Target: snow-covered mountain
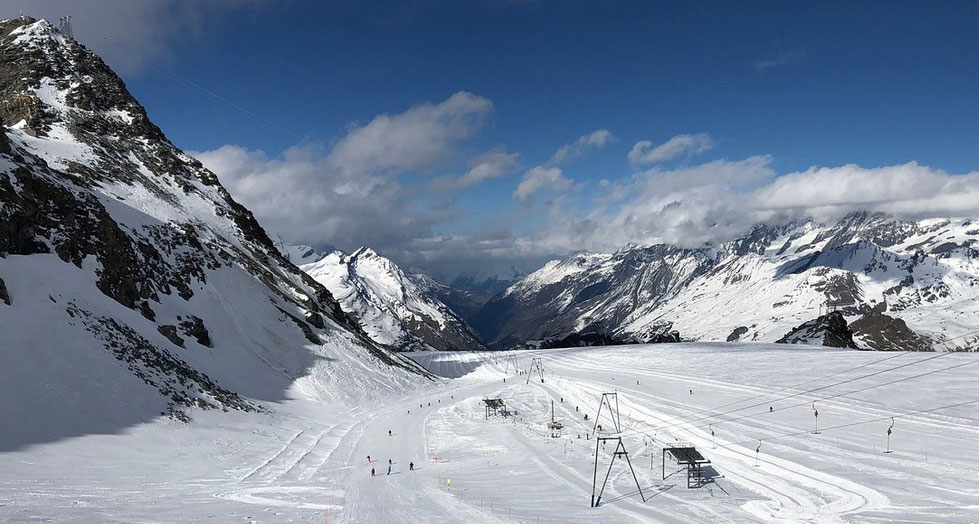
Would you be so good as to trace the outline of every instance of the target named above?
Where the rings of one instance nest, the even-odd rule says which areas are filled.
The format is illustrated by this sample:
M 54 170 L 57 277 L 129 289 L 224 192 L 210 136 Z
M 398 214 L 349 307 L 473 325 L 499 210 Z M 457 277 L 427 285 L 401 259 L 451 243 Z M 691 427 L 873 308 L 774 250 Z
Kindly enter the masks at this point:
M 505 346 L 529 340 L 561 337 L 570 333 L 596 331 L 645 341 L 667 328 L 678 329 L 685 339 L 775 342 L 801 324 L 836 309 L 854 324 L 855 341 L 862 347 L 877 349 L 959 348 L 975 342 L 979 307 L 979 252 L 973 247 L 979 237 L 979 224 L 963 219 L 898 220 L 879 214 L 853 213 L 835 223 L 823 224 L 810 220 L 778 225 L 758 225 L 746 236 L 722 245 L 691 249 L 664 245 L 630 246 L 614 253 L 577 255 L 548 263 L 485 305 L 471 320 L 490 346 Z
M 310 396 L 342 396 L 344 390 L 388 390 L 423 373 L 417 365 L 374 344 L 322 286 L 283 257 L 250 212 L 232 199 L 215 175 L 171 144 L 117 77 L 97 56 L 47 23 L 23 17 L 0 22 L 0 320 L 0 419 L 11 421 L 0 435 L 0 450 L 86 433 L 107 433 L 164 414 L 183 419 L 195 408 L 261 410 L 263 401 L 282 400 L 298 383 L 309 382 L 301 390 Z
M 461 317 L 438 299 L 436 291 L 445 287 L 424 274 L 405 274 L 395 263 L 365 246 L 348 255 L 336 250 L 315 262 L 299 266 L 306 272 L 332 292 L 343 308 L 357 319 L 371 338 L 378 343 L 397 350 L 467 350 L 484 348 L 478 335 Z

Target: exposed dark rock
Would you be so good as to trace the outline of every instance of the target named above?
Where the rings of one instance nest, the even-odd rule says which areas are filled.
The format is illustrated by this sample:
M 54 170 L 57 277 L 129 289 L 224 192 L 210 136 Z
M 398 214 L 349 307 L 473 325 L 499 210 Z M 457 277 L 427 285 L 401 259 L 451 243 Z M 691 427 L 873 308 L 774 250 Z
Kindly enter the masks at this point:
M 733 330 L 731 334 L 728 335 L 726 341 L 729 342 L 734 342 L 739 340 L 741 336 L 748 332 L 748 328 L 745 326 L 739 326 Z
M 12 152 L 8 137 L 7 136 L 3 121 L 4 120 L 0 119 L 0 154 L 9 154 Z
M 600 346 L 615 345 L 637 344 L 638 342 L 634 340 L 621 340 L 604 333 L 596 333 L 575 333 L 559 339 L 548 340 L 541 343 L 540 348 L 545 349 L 573 347 Z
M 235 393 L 219 386 L 206 375 L 195 369 L 169 351 L 154 345 L 128 326 L 121 324 L 113 318 L 97 316 L 70 303 L 66 309 L 67 314 L 83 323 L 88 331 L 104 342 L 104 347 L 119 360 L 126 363 L 131 372 L 170 400 L 170 411 L 164 414 L 186 421 L 186 415 L 180 412 L 183 407 L 195 407 L 206 409 L 223 407 L 246 411 L 262 410 Z
M 12 303 L 8 292 L 5 284 L 2 278 L 0 278 L 0 301 L 7 305 L 11 305 Z
M 181 331 L 184 335 L 195 339 L 201 345 L 208 347 L 213 347 L 209 333 L 202 319 L 196 316 L 191 315 L 188 319 L 183 319 L 178 316 L 178 319 Z
M 932 340 L 928 337 L 917 333 L 910 329 L 902 319 L 876 312 L 871 312 L 858 319 L 850 324 L 854 337 L 870 349 L 885 351 L 889 350 L 916 351 L 933 351 Z
M 177 334 L 177 330 L 176 326 L 170 325 L 161 325 L 157 327 L 158 332 L 168 339 L 176 345 L 180 347 L 184 347 L 184 340 Z
M 841 312 L 835 311 L 806 322 L 792 330 L 775 343 L 802 344 L 819 345 L 833 347 L 858 349 L 853 340 L 853 334 Z

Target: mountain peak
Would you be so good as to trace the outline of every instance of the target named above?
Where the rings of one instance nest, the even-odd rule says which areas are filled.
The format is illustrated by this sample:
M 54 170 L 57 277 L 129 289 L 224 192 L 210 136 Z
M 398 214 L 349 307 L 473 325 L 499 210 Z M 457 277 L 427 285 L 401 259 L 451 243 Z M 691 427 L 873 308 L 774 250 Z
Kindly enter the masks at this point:
M 351 254 L 351 258 L 369 258 L 373 257 L 380 258 L 384 258 L 371 248 L 367 246 L 362 246 Z

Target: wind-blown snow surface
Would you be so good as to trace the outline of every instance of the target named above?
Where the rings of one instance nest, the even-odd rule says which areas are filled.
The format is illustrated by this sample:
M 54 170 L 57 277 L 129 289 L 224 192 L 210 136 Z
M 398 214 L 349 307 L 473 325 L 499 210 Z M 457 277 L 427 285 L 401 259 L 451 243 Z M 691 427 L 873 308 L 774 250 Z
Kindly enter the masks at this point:
M 548 522 L 974 522 L 979 510 L 979 411 L 976 404 L 905 416 L 901 415 L 974 400 L 979 362 L 974 354 L 875 353 L 763 344 L 683 344 L 538 351 L 513 354 L 523 370 L 534 356 L 543 358 L 545 382 L 505 372 L 508 353 L 421 353 L 415 356 L 434 371 L 461 377 L 408 388 L 370 399 L 357 392 L 335 405 L 315 398 L 319 386 L 310 378 L 297 381 L 288 400 L 271 406 L 274 414 L 203 412 L 192 426 L 164 419 L 111 435 L 89 435 L 0 455 L 0 520 L 79 522 Z M 618 391 L 624 441 L 647 501 L 642 503 L 625 463 L 615 462 L 600 508 L 589 508 L 596 441 L 583 438 L 592 427 L 602 392 Z M 687 490 L 685 475 L 667 462 L 667 479 L 661 478 L 661 447 L 678 439 L 695 444 L 711 462 L 711 481 L 701 488 Z M 485 419 L 480 399 L 501 396 L 516 417 Z M 559 439 L 547 435 L 551 400 L 565 429 Z M 599 481 L 607 468 L 611 444 L 600 453 Z M 819 410 L 820 435 L 813 435 L 812 400 Z M 895 416 L 890 454 L 884 453 L 890 417 Z M 698 417 L 757 405 L 715 418 Z
M 395 263 L 365 246 L 348 255 L 336 250 L 315 262 L 300 265 L 301 269 L 330 290 L 345 310 L 354 316 L 372 339 L 379 343 L 397 350 L 450 350 L 483 349 L 478 336 L 463 320 L 429 291 L 431 285 L 426 281 L 418 282 L 419 276 L 406 274 Z

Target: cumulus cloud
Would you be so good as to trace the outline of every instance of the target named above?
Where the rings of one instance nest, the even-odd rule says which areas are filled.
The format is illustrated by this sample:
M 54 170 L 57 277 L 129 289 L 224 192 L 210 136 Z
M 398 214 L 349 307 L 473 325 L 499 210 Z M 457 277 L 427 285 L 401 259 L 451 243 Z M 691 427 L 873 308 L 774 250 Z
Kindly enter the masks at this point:
M 847 165 L 836 167 L 815 167 L 805 171 L 779 175 L 772 167 L 771 156 L 756 156 L 736 161 L 719 160 L 696 166 L 670 170 L 657 168 L 637 173 L 626 179 L 598 184 L 605 193 L 589 211 L 577 211 L 570 208 L 551 214 L 546 228 L 522 240 L 540 250 L 556 253 L 570 253 L 578 250 L 611 251 L 630 243 L 648 244 L 667 243 L 690 247 L 727 241 L 745 233 L 756 223 L 777 223 L 810 217 L 825 222 L 836 220 L 853 211 L 883 212 L 905 219 L 979 216 L 979 172 L 955 175 L 914 163 L 874 168 Z
M 557 167 L 553 167 L 537 166 L 527 171 L 522 180 L 513 194 L 514 198 L 524 201 L 537 191 L 548 187 L 556 191 L 561 191 L 569 188 L 573 185 L 572 181 L 564 176 L 562 170 Z
M 441 176 L 433 180 L 431 184 L 432 189 L 438 192 L 448 192 L 466 188 L 486 180 L 508 176 L 516 167 L 519 155 L 514 153 L 498 152 L 492 152 L 480 155 L 471 159 L 468 163 L 469 169 L 465 174 L 457 176 L 449 175 Z
M 377 116 L 366 125 L 351 130 L 334 148 L 328 160 L 335 169 L 347 175 L 361 175 L 378 171 L 389 171 L 400 172 L 410 170 L 430 171 L 444 165 L 454 157 L 456 145 L 462 140 L 469 138 L 481 127 L 492 108 L 491 100 L 466 92 L 458 92 L 439 104 L 423 104 L 396 115 L 383 114 Z
M 566 144 L 560 147 L 549 160 L 546 165 L 551 166 L 556 166 L 566 161 L 575 159 L 583 155 L 587 150 L 595 148 L 601 148 L 613 140 L 612 133 L 605 129 L 599 129 L 580 137 L 572 143 Z
M 219 0 L 204 3 L 191 0 L 105 0 L 81 3 L 76 0 L 6 0 L 0 8 L 0 18 L 12 18 L 22 14 L 38 18 L 44 18 L 56 24 L 60 17 L 70 14 L 75 38 L 95 51 L 112 67 L 124 73 L 136 72 L 148 63 L 169 57 L 171 45 L 179 39 L 193 39 L 202 34 L 205 27 L 212 31 L 230 11 L 252 8 L 265 2 L 258 0 L 247 1 Z
M 696 134 L 681 134 L 673 137 L 663 144 L 654 146 L 652 142 L 646 140 L 637 142 L 629 152 L 628 157 L 631 163 L 638 166 L 658 163 L 668 161 L 683 155 L 690 155 L 699 154 L 710 150 L 713 146 L 713 139 L 706 132 Z

